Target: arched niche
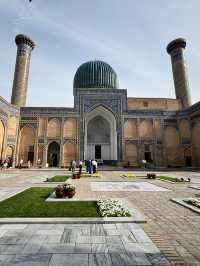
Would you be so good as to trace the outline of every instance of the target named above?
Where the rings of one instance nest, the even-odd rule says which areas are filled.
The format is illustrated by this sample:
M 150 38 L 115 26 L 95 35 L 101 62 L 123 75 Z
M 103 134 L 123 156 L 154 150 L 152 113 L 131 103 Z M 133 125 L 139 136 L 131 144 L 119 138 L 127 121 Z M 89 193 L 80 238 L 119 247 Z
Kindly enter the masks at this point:
M 54 141 L 52 142 L 48 145 L 47 160 L 49 167 L 57 167 L 59 166 L 60 156 L 60 145 L 56 142 Z
M 139 124 L 139 135 L 141 139 L 145 140 L 149 140 L 153 139 L 153 126 L 152 121 L 148 120 L 143 120 L 145 121 L 141 121 Z
M 96 159 L 109 160 L 117 160 L 117 139 L 116 120 L 114 114 L 109 110 L 102 106 L 98 106 L 87 114 L 85 118 L 85 137 L 84 142 L 85 140 L 84 151 L 84 159 L 92 159 L 96 157 Z M 99 133 L 95 129 L 95 123 L 99 125 L 99 121 L 102 121 L 102 128 L 104 128 L 109 136 L 110 142 L 106 141 L 108 143 L 104 143 L 100 141 L 96 143 L 88 143 L 89 138 L 88 133 L 88 129 L 90 130 L 93 126 L 94 130 L 92 138 L 97 140 L 97 138 L 93 135 L 98 135 L 99 137 Z M 94 122 L 94 126 L 92 122 L 90 124 L 90 120 Z M 97 154 L 100 157 L 102 158 L 97 158 Z M 104 139 L 106 139 L 105 137 L 104 135 Z
M 65 138 L 76 138 L 76 120 L 72 118 L 69 118 L 65 120 L 64 125 L 64 129 L 62 130 L 64 130 L 63 134 Z
M 134 119 L 129 119 L 125 121 L 124 126 L 124 137 L 130 139 L 137 139 L 137 121 Z
M 180 133 L 181 137 L 182 140 L 186 139 L 190 139 L 191 134 L 190 129 L 190 125 L 188 120 L 184 119 L 180 121 L 179 126 Z
M 5 130 L 3 122 L 0 120 L 0 159 L 2 159 L 3 149 L 4 144 Z
M 71 161 L 74 160 L 76 160 L 76 144 L 74 143 L 65 143 L 63 147 L 63 161 L 64 167 L 65 167 L 69 166 Z
M 106 144 L 110 145 L 110 125 L 109 123 L 106 119 L 99 115 L 97 115 L 97 116 L 90 120 L 87 127 L 87 143 L 90 144 L 95 144 L 93 143 L 100 144 Z
M 9 159 L 10 165 L 8 166 L 12 166 L 13 161 L 14 147 L 10 146 L 7 146 L 6 153 L 6 158 Z
M 35 136 L 35 129 L 31 127 L 23 127 L 20 132 L 19 152 L 18 155 L 18 161 L 23 160 L 23 164 L 26 166 L 29 160 L 32 164 L 34 160 L 34 154 Z
M 164 133 L 164 142 L 166 147 L 174 147 L 178 146 L 180 142 L 179 137 L 178 131 L 175 127 L 171 127 L 169 126 L 165 128 Z
M 199 122 L 195 124 L 194 124 L 192 128 L 192 145 L 196 147 L 196 146 L 200 146 L 200 122 Z
M 194 166 L 198 166 L 199 168 L 200 164 L 200 122 L 198 122 L 194 124 L 192 128 L 192 144 L 193 164 Z
M 155 135 L 158 140 L 161 140 L 162 138 L 162 129 L 161 120 L 157 119 L 154 121 L 154 123 Z
M 61 129 L 60 121 L 57 119 L 51 119 L 48 123 L 47 135 L 48 137 L 57 138 L 55 137 L 60 137 Z
M 175 127 L 167 126 L 164 131 L 164 144 L 166 148 L 166 152 L 167 158 L 166 157 L 167 165 L 170 166 L 178 166 L 182 164 L 183 156 L 182 152 L 181 154 L 181 150 L 179 147 L 180 142 L 178 130 Z
M 135 144 L 131 143 L 126 143 L 125 146 L 125 161 L 130 163 L 130 165 L 134 165 L 134 166 L 138 164 L 138 157 L 137 146 Z

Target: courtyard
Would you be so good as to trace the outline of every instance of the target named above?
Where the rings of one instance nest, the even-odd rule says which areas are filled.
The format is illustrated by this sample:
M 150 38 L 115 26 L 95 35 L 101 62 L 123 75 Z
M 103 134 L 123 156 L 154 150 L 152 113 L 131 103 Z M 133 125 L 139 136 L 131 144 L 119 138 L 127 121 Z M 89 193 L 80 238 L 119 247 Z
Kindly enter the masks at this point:
M 177 183 L 167 182 L 157 179 L 146 179 L 146 171 L 134 171 L 135 178 L 125 179 L 122 175 L 124 171 L 100 171 L 100 177 L 86 177 L 78 179 L 71 179 L 70 182 L 75 185 L 77 190 L 75 198 L 82 200 L 95 200 L 101 197 L 122 199 L 129 202 L 129 206 L 136 208 L 145 218 L 146 222 L 141 223 L 126 221 L 119 222 L 114 218 L 108 222 L 102 222 L 95 218 L 81 218 L 77 217 L 59 218 L 36 218 L 32 214 L 32 218 L 12 216 L 13 218 L 6 217 L 2 209 L 0 216 L 0 265 L 200 265 L 200 215 L 193 211 L 172 201 L 173 198 L 185 198 L 198 196 L 200 181 L 199 172 L 186 172 L 182 171 L 158 173 L 157 174 L 179 178 L 191 177 L 191 183 Z M 4 203 L 6 199 L 12 200 L 31 188 L 48 188 L 52 190 L 58 183 L 46 182 L 47 178 L 71 174 L 67 171 L 54 169 L 50 170 L 27 170 L 12 170 L 2 171 L 0 175 L 0 205 Z M 62 204 L 70 204 L 74 209 L 73 202 L 62 202 Z

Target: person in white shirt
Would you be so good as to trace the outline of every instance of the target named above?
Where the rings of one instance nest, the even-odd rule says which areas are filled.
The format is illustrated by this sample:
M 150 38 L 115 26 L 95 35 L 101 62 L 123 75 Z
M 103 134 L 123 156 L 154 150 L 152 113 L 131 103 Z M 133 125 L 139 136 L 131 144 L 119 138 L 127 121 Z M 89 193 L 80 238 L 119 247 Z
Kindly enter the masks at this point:
M 97 171 L 97 161 L 96 160 L 92 160 L 93 172 L 94 173 L 98 172 Z

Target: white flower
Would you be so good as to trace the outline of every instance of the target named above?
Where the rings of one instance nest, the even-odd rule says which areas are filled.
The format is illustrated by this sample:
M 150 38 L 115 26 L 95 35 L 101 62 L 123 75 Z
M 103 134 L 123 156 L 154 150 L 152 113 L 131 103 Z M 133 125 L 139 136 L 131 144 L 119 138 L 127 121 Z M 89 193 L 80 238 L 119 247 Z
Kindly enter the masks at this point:
M 111 199 L 101 199 L 97 200 L 97 205 L 99 209 L 100 215 L 103 217 L 114 217 L 129 216 L 131 215 L 129 210 L 123 206 L 122 205 L 119 201 Z

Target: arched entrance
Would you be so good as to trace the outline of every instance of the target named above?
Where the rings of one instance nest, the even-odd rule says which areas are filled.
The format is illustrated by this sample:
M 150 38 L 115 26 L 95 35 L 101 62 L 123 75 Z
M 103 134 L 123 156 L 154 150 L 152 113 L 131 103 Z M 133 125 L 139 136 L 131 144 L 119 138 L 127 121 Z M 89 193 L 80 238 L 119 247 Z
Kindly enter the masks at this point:
M 13 162 L 13 147 L 9 146 L 8 145 L 6 152 L 6 158 L 9 159 L 9 167 L 11 167 Z
M 85 135 L 84 158 L 85 159 L 100 159 L 106 161 L 110 161 L 117 160 L 117 138 L 116 121 L 115 117 L 111 111 L 102 106 L 98 106 L 98 107 L 94 109 L 89 113 L 87 114 L 85 122 L 86 122 Z
M 48 147 L 47 161 L 50 167 L 57 167 L 59 166 L 60 152 L 60 147 L 58 143 L 54 141 L 55 142 L 50 143 Z

